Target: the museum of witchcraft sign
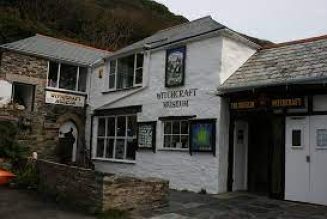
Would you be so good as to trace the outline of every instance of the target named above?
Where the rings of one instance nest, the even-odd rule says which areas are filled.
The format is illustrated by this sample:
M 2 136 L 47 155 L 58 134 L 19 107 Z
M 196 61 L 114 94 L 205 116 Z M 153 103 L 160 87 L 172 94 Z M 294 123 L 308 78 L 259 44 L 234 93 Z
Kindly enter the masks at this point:
M 158 93 L 157 94 L 157 99 L 160 100 L 165 100 L 162 102 L 164 108 L 181 108 L 188 107 L 189 105 L 189 103 L 187 99 L 186 100 L 182 99 L 178 99 L 178 98 L 195 97 L 196 95 L 197 88 L 193 88 L 191 89 L 176 90 L 170 91 L 165 91 Z

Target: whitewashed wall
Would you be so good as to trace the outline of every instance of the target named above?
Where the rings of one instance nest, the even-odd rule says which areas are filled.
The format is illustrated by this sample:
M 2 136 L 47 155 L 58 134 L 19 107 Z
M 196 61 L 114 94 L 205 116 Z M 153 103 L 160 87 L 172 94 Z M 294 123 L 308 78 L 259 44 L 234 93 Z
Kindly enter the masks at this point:
M 165 50 L 161 50 L 153 52 L 148 52 L 145 56 L 144 75 L 145 73 L 144 87 L 139 89 L 126 91 L 121 91 L 104 94 L 102 92 L 108 84 L 106 76 L 102 79 L 97 78 L 97 74 L 92 74 L 92 84 L 90 96 L 90 112 L 96 108 L 111 103 L 107 108 L 112 108 L 123 107 L 133 105 L 142 105 L 142 112 L 138 114 L 138 121 L 157 121 L 158 117 L 169 116 L 179 116 L 196 115 L 198 119 L 217 119 L 216 148 L 216 157 L 209 153 L 196 153 L 191 156 L 188 152 L 166 151 L 163 150 L 163 125 L 159 120 L 157 124 L 157 138 L 156 140 L 157 152 L 137 152 L 135 164 L 128 164 L 116 163 L 105 161 L 95 161 L 95 165 L 96 169 L 101 171 L 119 174 L 124 174 L 140 176 L 152 176 L 164 178 L 170 180 L 170 187 L 177 189 L 186 189 L 198 192 L 203 189 L 210 193 L 218 193 L 225 192 L 227 188 L 228 150 L 229 118 L 228 106 L 226 102 L 216 95 L 217 86 L 220 82 L 222 73 L 223 64 L 225 71 L 231 72 L 228 68 L 235 69 L 235 65 L 226 64 L 224 65 L 221 52 L 226 51 L 235 51 L 236 45 L 232 44 L 232 49 L 228 50 L 228 43 L 223 51 L 223 37 L 216 36 L 199 41 L 187 43 L 187 47 L 185 81 L 185 86 L 174 88 L 165 88 Z M 168 109 L 163 107 L 163 100 L 157 100 L 157 92 L 197 88 L 197 96 L 178 99 L 189 100 L 189 107 L 177 109 Z M 97 118 L 95 117 L 93 123 L 93 136 L 96 136 L 97 128 Z M 92 140 L 93 150 L 95 149 L 96 139 Z M 225 58 L 229 63 L 231 58 Z M 241 45 L 240 50 L 245 49 Z

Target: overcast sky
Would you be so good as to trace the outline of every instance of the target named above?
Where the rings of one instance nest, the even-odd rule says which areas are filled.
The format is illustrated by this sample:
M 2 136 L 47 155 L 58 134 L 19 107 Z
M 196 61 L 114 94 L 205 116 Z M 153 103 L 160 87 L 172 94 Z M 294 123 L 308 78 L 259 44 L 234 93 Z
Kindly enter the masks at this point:
M 205 16 L 210 15 L 217 21 L 235 30 L 252 36 L 269 40 L 275 42 L 282 42 L 322 35 L 327 35 L 327 0 L 156 0 L 164 4 L 173 12 L 182 15 L 191 20 Z

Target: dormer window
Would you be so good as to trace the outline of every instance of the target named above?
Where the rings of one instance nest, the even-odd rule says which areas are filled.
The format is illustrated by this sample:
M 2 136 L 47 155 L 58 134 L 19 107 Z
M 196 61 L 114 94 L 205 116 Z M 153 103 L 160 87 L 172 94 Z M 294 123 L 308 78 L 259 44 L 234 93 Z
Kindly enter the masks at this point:
M 143 81 L 143 69 L 144 55 L 139 53 L 140 54 L 137 54 L 131 55 L 114 60 L 111 60 L 109 64 L 109 90 L 118 90 L 131 88 L 133 87 L 142 85 Z
M 85 92 L 86 90 L 86 86 L 87 68 L 83 67 L 75 66 L 67 64 L 54 62 L 50 61 L 49 63 L 48 82 L 48 87 L 64 90 L 74 91 Z

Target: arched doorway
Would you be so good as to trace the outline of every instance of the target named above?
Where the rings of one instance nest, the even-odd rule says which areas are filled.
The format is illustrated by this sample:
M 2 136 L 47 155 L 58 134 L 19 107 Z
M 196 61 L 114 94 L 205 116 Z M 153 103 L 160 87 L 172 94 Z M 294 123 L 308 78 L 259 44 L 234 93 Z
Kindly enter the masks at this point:
M 70 121 L 66 121 L 68 122 L 63 123 L 60 128 L 59 131 L 59 136 L 60 138 L 64 138 L 66 133 L 66 135 L 70 132 L 72 132 L 72 134 L 75 140 L 73 144 L 72 155 L 72 162 L 75 162 L 76 160 L 77 154 L 78 134 L 78 130 L 74 122 Z

